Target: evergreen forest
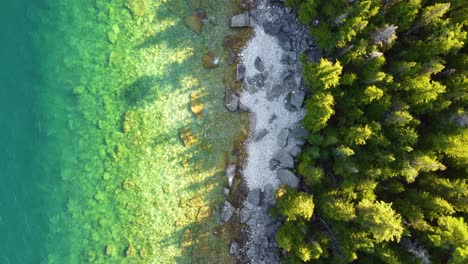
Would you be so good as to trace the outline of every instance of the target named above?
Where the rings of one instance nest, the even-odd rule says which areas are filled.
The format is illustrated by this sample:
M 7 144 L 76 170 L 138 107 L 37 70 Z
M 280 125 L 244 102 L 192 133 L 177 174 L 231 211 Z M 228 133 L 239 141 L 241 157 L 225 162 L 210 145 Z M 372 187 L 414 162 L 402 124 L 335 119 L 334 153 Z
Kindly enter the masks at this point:
M 278 202 L 270 212 L 285 219 L 276 236 L 286 263 L 444 263 L 457 264 L 468 263 L 468 227 L 467 223 L 468 203 L 468 114 L 466 110 L 468 95 L 468 1 L 462 0 L 287 0 L 287 6 L 298 10 L 301 22 L 307 25 L 323 55 L 319 62 L 311 62 L 303 55 L 303 76 L 309 92 L 305 102 L 307 113 L 302 125 L 310 131 L 305 148 L 298 158 L 296 172 L 302 176 L 300 190 L 282 187 L 276 194 Z

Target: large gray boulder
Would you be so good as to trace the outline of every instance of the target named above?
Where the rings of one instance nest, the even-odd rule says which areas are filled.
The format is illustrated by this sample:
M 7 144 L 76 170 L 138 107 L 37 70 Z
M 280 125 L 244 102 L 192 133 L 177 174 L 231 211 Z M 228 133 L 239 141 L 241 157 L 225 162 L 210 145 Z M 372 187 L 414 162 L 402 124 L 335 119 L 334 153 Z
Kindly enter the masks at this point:
M 233 27 L 246 27 L 250 26 L 250 16 L 248 12 L 247 12 L 231 17 L 230 22 L 230 26 Z
M 240 99 L 238 95 L 232 91 L 230 90 L 226 90 L 225 93 L 225 101 L 226 107 L 229 111 L 234 112 L 238 110 L 239 102 Z
M 260 205 L 261 199 L 261 190 L 258 188 L 252 190 L 248 193 L 247 200 L 248 202 L 253 205 L 256 206 Z
M 281 183 L 289 186 L 293 188 L 298 188 L 299 184 L 299 179 L 295 174 L 288 170 L 282 169 L 281 169 L 277 171 L 279 179 Z
M 230 220 L 232 217 L 235 211 L 235 209 L 233 205 L 227 201 L 226 200 L 222 209 L 221 216 L 221 220 L 222 222 L 226 222 Z
M 272 158 L 275 160 L 279 162 L 279 167 L 284 168 L 293 168 L 294 166 L 294 160 L 292 156 L 288 153 L 285 151 L 281 150 Z

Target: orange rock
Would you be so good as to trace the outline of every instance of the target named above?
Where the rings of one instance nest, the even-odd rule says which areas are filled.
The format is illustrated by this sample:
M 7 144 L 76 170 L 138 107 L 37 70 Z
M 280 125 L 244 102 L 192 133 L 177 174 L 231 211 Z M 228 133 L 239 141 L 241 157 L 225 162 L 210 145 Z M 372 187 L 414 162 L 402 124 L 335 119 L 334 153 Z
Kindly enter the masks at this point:
M 193 15 L 188 16 L 184 18 L 184 21 L 185 25 L 198 34 L 200 34 L 203 28 L 202 16 L 198 13 L 194 13 Z
M 188 147 L 194 145 L 198 141 L 197 139 L 188 128 L 184 128 L 179 131 L 179 135 L 185 146 Z
M 198 92 L 192 92 L 190 96 L 190 108 L 193 113 L 198 117 L 196 118 L 200 118 L 202 117 L 202 113 L 205 107 L 204 104 L 201 103 Z
M 207 52 L 209 53 L 205 54 L 202 60 L 203 66 L 206 68 L 216 68 L 219 64 L 219 58 L 215 56 L 212 52 Z

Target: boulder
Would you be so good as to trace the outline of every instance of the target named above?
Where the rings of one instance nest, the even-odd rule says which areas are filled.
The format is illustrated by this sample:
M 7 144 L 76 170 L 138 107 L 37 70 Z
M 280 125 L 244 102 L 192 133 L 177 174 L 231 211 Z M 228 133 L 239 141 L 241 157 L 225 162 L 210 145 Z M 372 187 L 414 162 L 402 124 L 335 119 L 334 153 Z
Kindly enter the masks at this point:
M 250 16 L 248 12 L 247 12 L 231 17 L 230 22 L 230 26 L 238 28 L 239 27 L 246 27 L 250 26 Z
M 281 32 L 278 36 L 278 42 L 281 47 L 286 51 L 290 51 L 292 48 L 291 42 L 288 36 L 283 32 Z
M 265 69 L 265 67 L 261 59 L 259 58 L 261 57 L 256 57 L 256 58 L 254 62 L 254 66 L 259 72 L 263 72 Z
M 261 190 L 258 188 L 252 190 L 248 193 L 247 200 L 248 202 L 253 205 L 256 206 L 260 205 L 261 197 Z
M 230 220 L 232 217 L 235 211 L 235 209 L 233 205 L 227 201 L 226 200 L 222 209 L 221 216 L 221 220 L 222 222 L 226 222 Z
M 208 52 L 203 56 L 202 63 L 204 67 L 209 69 L 214 68 L 215 68 L 219 65 L 220 59 L 217 57 L 216 57 L 214 53 L 210 52 Z
M 252 212 L 249 208 L 245 207 L 241 209 L 239 214 L 240 218 L 240 223 L 245 224 L 249 219 L 252 213 Z
M 303 101 L 304 103 L 305 93 L 302 91 L 293 91 L 290 95 L 289 99 L 289 103 L 295 110 L 299 110 L 301 108 Z
M 236 76 L 236 80 L 239 81 L 243 80 L 245 78 L 246 68 L 243 64 L 238 64 L 237 67 Z
M 270 184 L 268 184 L 264 187 L 263 196 L 264 203 L 269 204 L 271 204 L 270 205 L 275 203 L 275 199 L 274 198 L 275 192 L 274 187 Z
M 233 186 L 233 183 L 236 171 L 236 165 L 234 164 L 228 164 L 227 168 L 226 169 L 226 175 L 228 182 L 228 186 L 231 187 Z
M 226 107 L 229 111 L 233 112 L 237 111 L 239 104 L 239 99 L 240 99 L 238 95 L 230 90 L 226 90 L 225 93 L 225 103 Z
M 191 131 L 187 128 L 184 128 L 179 131 L 179 135 L 181 139 L 186 147 L 189 147 L 197 143 L 198 140 L 196 136 L 193 135 Z
M 273 158 L 273 159 L 278 161 L 279 163 L 279 167 L 284 168 L 293 168 L 294 166 L 294 160 L 292 156 L 290 154 L 283 150 L 280 150 Z
M 125 4 L 125 6 L 129 9 L 131 13 L 133 18 L 136 19 L 141 17 L 145 15 L 148 9 L 148 0 L 128 0 Z
M 265 81 L 268 76 L 266 73 L 259 73 L 249 78 L 248 79 L 249 84 L 255 85 L 256 87 L 261 88 L 265 86 Z
M 198 34 L 199 34 L 202 32 L 203 26 L 203 15 L 202 15 L 199 13 L 194 13 L 194 14 L 187 16 L 184 19 L 184 24 L 193 31 Z
M 287 145 L 287 141 L 289 133 L 289 130 L 287 129 L 282 129 L 279 134 L 278 137 L 277 142 L 279 147 L 283 148 L 284 147 Z
M 200 98 L 200 96 L 198 92 L 192 92 L 190 96 L 190 108 L 193 113 L 198 117 L 196 118 L 201 118 L 202 116 L 203 111 L 205 107 L 203 103 L 201 103 Z
M 287 185 L 293 188 L 298 188 L 299 184 L 299 179 L 295 174 L 288 170 L 282 169 L 281 169 L 277 171 L 279 180 L 280 180 L 281 184 Z
M 275 36 L 280 33 L 282 25 L 279 21 L 276 21 L 272 22 L 266 22 L 262 24 L 263 28 L 265 33 L 269 35 Z
M 275 160 L 276 159 L 271 159 L 269 162 L 269 169 L 272 171 L 276 169 L 280 164 L 279 161 Z
M 237 257 L 239 254 L 240 247 L 238 243 L 234 241 L 232 241 L 230 245 L 229 254 L 232 256 Z
M 223 194 L 226 196 L 229 196 L 230 194 L 230 190 L 228 188 L 224 188 L 223 190 Z

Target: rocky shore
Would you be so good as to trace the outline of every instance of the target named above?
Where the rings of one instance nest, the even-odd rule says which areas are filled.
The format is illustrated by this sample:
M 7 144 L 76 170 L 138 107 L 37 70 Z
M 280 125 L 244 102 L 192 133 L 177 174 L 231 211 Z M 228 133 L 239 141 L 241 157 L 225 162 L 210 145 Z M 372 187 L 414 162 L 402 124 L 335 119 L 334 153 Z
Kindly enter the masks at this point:
M 243 83 L 242 93 L 226 92 L 226 106 L 229 111 L 246 111 L 250 113 L 251 120 L 249 137 L 245 145 L 247 156 L 245 163 L 239 174 L 243 176 L 247 189 L 247 196 L 240 209 L 225 201 L 220 220 L 227 222 L 235 215 L 245 227 L 245 241 L 231 241 L 230 253 L 238 258 L 240 263 L 280 263 L 280 253 L 275 240 L 275 233 L 281 223 L 281 219 L 272 219 L 267 211 L 275 204 L 274 194 L 280 185 L 288 185 L 294 188 L 298 187 L 300 178 L 292 172 L 295 157 L 299 154 L 308 134 L 300 124 L 305 112 L 302 106 L 306 94 L 302 78 L 302 68 L 299 58 L 304 53 L 312 60 L 318 60 L 320 55 L 311 38 L 307 28 L 298 22 L 297 13 L 284 6 L 284 1 L 256 0 L 252 11 L 234 16 L 230 22 L 231 27 L 252 27 L 255 32 L 241 53 L 241 62 L 237 66 L 237 80 Z M 228 166 L 226 174 L 230 183 L 236 173 L 236 167 Z

